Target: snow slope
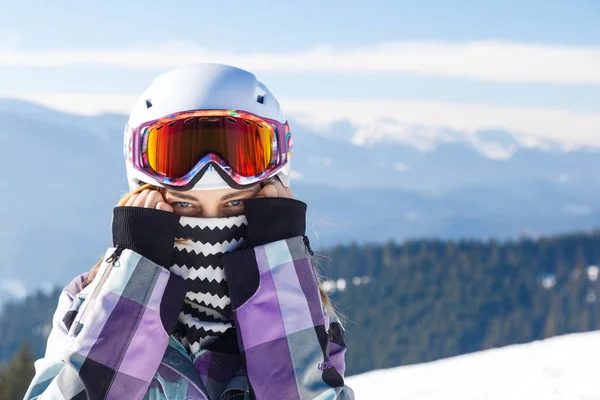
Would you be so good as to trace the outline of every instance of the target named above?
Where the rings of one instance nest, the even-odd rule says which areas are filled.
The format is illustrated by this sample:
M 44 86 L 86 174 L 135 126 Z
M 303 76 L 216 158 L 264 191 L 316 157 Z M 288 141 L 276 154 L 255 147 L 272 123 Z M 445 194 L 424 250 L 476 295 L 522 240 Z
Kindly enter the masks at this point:
M 384 399 L 389 400 L 522 400 L 583 400 L 600 399 L 600 380 L 598 374 L 600 363 L 600 331 L 567 335 L 530 343 L 489 350 L 423 364 L 374 371 L 346 378 L 347 383 L 354 391 L 358 400 Z

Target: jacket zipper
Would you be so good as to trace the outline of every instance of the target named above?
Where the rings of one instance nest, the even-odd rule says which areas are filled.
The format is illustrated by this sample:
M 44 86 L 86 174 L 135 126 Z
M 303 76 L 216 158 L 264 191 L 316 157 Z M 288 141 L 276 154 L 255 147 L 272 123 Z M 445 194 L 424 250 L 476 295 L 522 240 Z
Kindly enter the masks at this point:
M 194 366 L 195 366 L 195 362 L 199 356 L 200 356 L 203 351 L 204 350 L 200 350 L 193 354 L 190 354 L 187 349 L 182 343 L 176 336 L 172 334 L 170 337 L 175 341 L 178 346 L 188 357 Z
M 185 347 L 182 343 L 175 335 L 171 334 L 170 336 L 177 345 L 178 345 L 179 349 L 183 351 L 188 357 L 189 359 L 189 353 L 188 353 L 186 348 Z
M 93 306 L 98 295 L 103 285 L 107 279 L 112 269 L 118 261 L 121 254 L 125 248 L 117 246 L 114 252 L 105 261 L 108 265 L 91 295 L 89 299 L 86 307 L 81 316 L 78 320 L 78 331 L 74 334 L 76 335 L 83 325 L 81 324 L 86 320 L 84 319 L 88 312 Z
M 107 263 L 112 263 L 113 266 L 116 262 L 117 262 L 120 257 L 122 253 L 125 249 L 125 247 L 117 246 L 115 249 L 115 250 L 106 260 Z
M 170 335 L 170 336 L 173 340 L 178 346 L 180 350 L 181 350 L 187 355 L 190 360 L 195 366 L 195 362 L 198 357 L 199 357 L 203 350 L 200 350 L 195 353 L 191 355 L 190 354 L 187 350 L 187 349 L 182 343 L 174 334 Z

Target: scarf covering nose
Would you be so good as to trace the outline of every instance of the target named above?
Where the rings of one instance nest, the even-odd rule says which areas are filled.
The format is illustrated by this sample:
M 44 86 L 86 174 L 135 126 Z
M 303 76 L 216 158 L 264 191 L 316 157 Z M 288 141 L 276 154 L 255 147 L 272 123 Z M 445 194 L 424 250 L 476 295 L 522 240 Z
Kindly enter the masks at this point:
M 193 354 L 205 348 L 234 328 L 233 317 L 225 274 L 220 260 L 224 253 L 234 250 L 243 244 L 246 233 L 247 221 L 244 215 L 220 218 L 205 218 L 181 217 L 177 228 L 172 265 L 170 271 L 186 279 L 189 285 L 174 333 L 188 349 Z

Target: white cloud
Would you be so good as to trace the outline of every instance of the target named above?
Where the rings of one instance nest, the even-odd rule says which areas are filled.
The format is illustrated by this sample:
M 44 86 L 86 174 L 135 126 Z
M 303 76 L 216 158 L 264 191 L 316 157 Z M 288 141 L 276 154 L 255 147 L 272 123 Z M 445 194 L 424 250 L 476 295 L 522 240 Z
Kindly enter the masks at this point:
M 186 43 L 164 43 L 145 47 L 129 48 L 39 50 L 8 49 L 0 50 L 0 66 L 17 67 L 27 67 L 108 66 L 141 69 L 166 69 L 189 63 L 210 61 L 232 64 L 257 72 L 276 71 L 287 73 L 299 72 L 402 73 L 464 78 L 487 81 L 510 82 L 541 82 L 557 84 L 600 84 L 600 47 L 530 44 L 499 41 L 485 41 L 458 43 L 448 42 L 414 41 L 384 43 L 370 47 L 338 49 L 331 46 L 319 46 L 300 51 L 271 53 L 257 52 L 243 54 L 205 49 Z
M 304 175 L 300 172 L 296 170 L 291 170 L 290 177 L 293 180 L 304 180 Z

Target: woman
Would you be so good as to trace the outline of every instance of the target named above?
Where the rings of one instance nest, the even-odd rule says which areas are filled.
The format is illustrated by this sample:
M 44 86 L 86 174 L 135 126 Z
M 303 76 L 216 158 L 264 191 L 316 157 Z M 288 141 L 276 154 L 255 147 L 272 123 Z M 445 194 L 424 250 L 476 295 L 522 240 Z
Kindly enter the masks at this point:
M 294 199 L 289 184 L 292 139 L 287 122 L 274 96 L 249 72 L 225 65 L 199 64 L 173 70 L 156 78 L 135 105 L 125 129 L 125 154 L 130 191 L 114 210 L 112 225 L 114 247 L 108 250 L 103 260 L 90 271 L 76 278 L 62 291 L 44 358 L 35 362 L 36 372 L 25 399 L 260 399 L 354 399 L 353 391 L 344 384 L 344 331 L 311 265 L 311 250 L 305 234 L 306 204 Z

